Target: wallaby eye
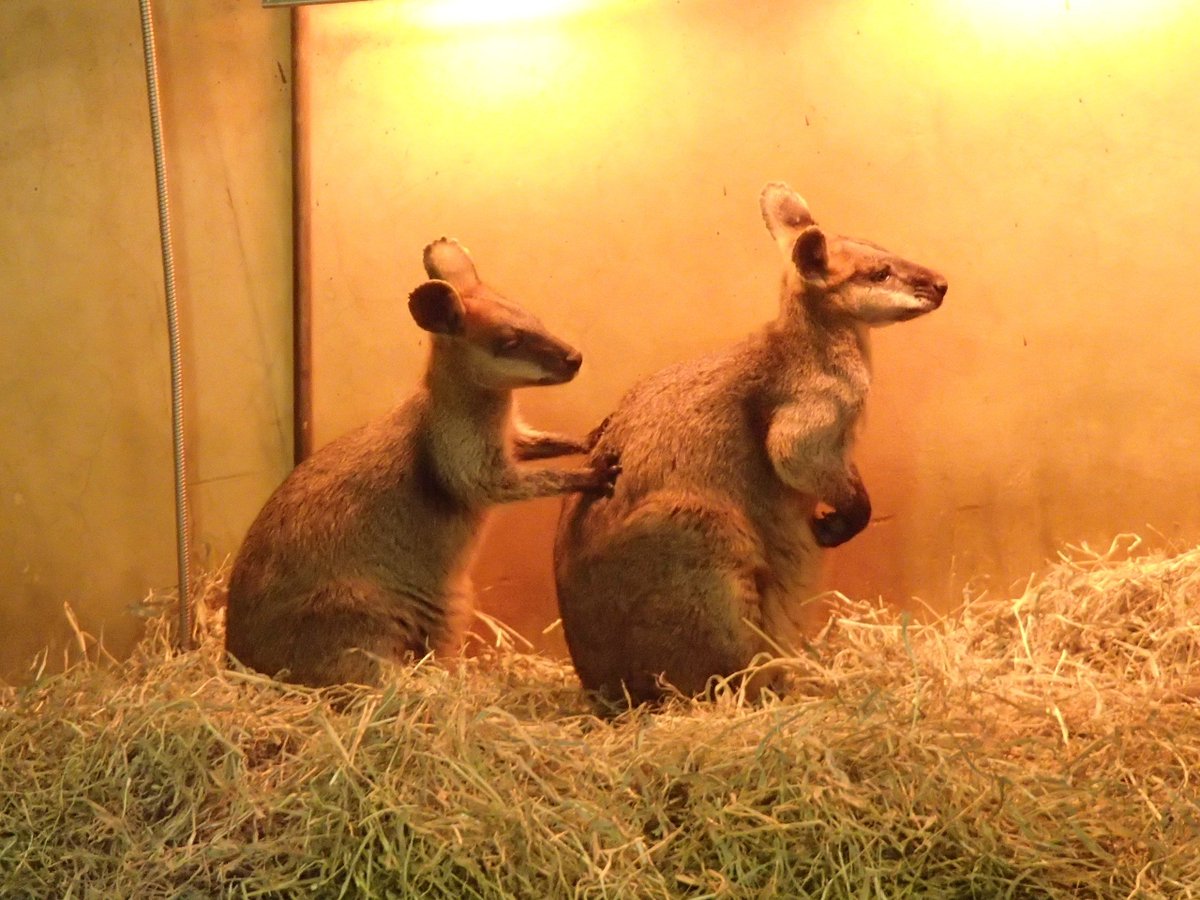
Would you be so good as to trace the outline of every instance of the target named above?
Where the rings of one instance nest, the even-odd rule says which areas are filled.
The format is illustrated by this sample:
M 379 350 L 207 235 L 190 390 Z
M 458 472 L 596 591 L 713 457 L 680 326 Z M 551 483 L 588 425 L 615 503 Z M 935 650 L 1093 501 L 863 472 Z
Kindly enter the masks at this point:
M 499 353 L 510 353 L 519 347 L 522 342 L 522 335 L 518 332 L 505 332 L 496 343 L 494 352 Z
M 891 274 L 890 267 L 886 265 L 871 272 L 869 276 L 869 280 L 876 283 L 885 281 Z

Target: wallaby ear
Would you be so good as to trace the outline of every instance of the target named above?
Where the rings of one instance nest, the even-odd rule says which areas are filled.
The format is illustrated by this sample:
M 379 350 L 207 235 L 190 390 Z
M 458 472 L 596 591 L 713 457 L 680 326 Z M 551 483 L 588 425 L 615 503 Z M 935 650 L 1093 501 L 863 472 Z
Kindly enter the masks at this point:
M 796 238 L 802 230 L 814 224 L 814 220 L 804 199 L 783 182 L 773 182 L 765 186 L 760 197 L 760 206 L 765 224 L 785 254 L 790 252 Z
M 465 319 L 465 307 L 459 294 L 450 283 L 440 280 L 431 280 L 421 284 L 410 293 L 408 303 L 410 312 L 415 322 L 424 330 L 439 334 L 456 335 L 463 332 Z
M 828 257 L 826 240 L 822 231 L 814 224 L 802 230 L 796 239 L 792 251 L 792 260 L 803 277 L 807 279 L 822 278 L 828 273 Z
M 424 247 L 423 260 L 425 269 L 430 278 L 442 280 L 454 286 L 461 294 L 465 294 L 480 284 L 480 280 L 471 257 L 467 249 L 453 239 L 443 237 Z

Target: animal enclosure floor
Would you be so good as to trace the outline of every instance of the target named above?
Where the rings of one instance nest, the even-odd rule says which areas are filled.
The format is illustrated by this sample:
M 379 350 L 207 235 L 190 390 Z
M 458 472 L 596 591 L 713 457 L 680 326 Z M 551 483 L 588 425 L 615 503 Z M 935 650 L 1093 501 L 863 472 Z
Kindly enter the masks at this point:
M 1120 898 L 1200 897 L 1200 549 L 1171 556 L 1139 554 L 1129 538 L 1100 553 L 1075 547 L 1017 598 L 974 598 L 953 619 L 918 625 L 875 604 L 839 599 L 827 628 L 798 657 L 769 663 L 787 669 L 791 687 L 785 696 L 750 705 L 729 688 L 712 704 L 677 700 L 659 712 L 636 711 L 608 721 L 594 716 L 567 665 L 500 647 L 467 661 L 405 668 L 383 689 L 303 690 L 223 666 L 220 612 L 201 617 L 198 650 L 172 654 L 165 620 L 158 622 L 128 662 L 97 662 L 95 649 L 65 672 L 0 694 L 0 896 L 87 896 L 754 897 Z

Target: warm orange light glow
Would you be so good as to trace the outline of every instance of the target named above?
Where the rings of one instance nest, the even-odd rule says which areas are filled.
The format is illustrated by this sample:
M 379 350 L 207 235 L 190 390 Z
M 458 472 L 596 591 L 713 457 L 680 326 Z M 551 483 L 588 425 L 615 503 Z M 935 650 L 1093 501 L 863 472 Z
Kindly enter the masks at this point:
M 537 171 L 544 177 L 574 178 L 582 159 L 610 164 L 631 154 L 646 159 L 672 148 L 670 141 L 654 140 L 649 150 L 639 136 L 670 128 L 672 120 L 661 116 L 635 130 L 615 127 L 628 110 L 641 108 L 656 82 L 646 75 L 646 60 L 652 58 L 660 65 L 677 65 L 678 48 L 647 43 L 626 21 L 633 8 L 652 6 L 643 0 L 526 0 L 513 3 L 468 3 L 463 0 L 399 0 L 393 3 L 348 4 L 322 12 L 322 27 L 363 52 L 349 55 L 341 76 L 346 84 L 373 85 L 372 103 L 381 121 L 406 124 L 394 130 L 396 156 L 418 170 L 436 173 L 453 161 L 469 157 L 471 174 L 492 185 L 523 171 Z M 501 8 L 510 17 L 496 24 L 459 25 L 471 11 L 496 15 Z M 518 9 L 528 16 L 541 9 L 547 17 L 514 21 L 510 18 Z M 678 103 L 672 115 L 687 117 L 690 104 Z M 367 53 L 368 49 L 402 43 L 402 49 Z

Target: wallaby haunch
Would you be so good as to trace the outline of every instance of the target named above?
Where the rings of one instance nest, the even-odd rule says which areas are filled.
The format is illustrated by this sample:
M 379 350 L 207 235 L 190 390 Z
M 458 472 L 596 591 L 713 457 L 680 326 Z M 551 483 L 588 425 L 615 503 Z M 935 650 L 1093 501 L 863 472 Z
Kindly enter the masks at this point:
M 555 573 L 566 642 L 583 685 L 619 702 L 626 693 L 634 703 L 659 699 L 666 683 L 687 694 L 703 693 L 711 677 L 735 674 L 773 646 L 796 647 L 805 627 L 804 607 L 813 593 L 819 548 L 843 544 L 870 522 L 870 503 L 850 453 L 870 382 L 867 328 L 910 319 L 938 308 L 948 287 L 941 275 L 862 240 L 826 235 L 815 224 L 804 200 L 784 184 L 766 186 L 761 197 L 762 214 L 785 259 L 780 314 L 765 328 L 725 352 L 666 368 L 633 387 L 605 422 L 592 453 L 596 461 L 619 452 L 623 473 L 611 498 L 569 498 L 564 506 L 555 547 Z
M 587 452 L 585 441 L 527 429 L 515 418 L 511 390 L 524 386 L 562 384 L 574 378 L 583 359 L 576 350 L 547 332 L 540 322 L 481 283 L 465 247 L 444 238 L 426 247 L 423 260 L 430 279 L 411 292 L 408 306 L 417 325 L 433 334 L 423 386 L 387 416 L 335 440 L 299 465 L 272 495 L 249 530 L 233 567 L 228 590 L 227 648 L 243 665 L 307 685 L 379 681 L 379 658 L 397 662 L 430 652 L 453 652 L 460 646 L 473 607 L 467 572 L 471 552 L 488 508 L 494 504 L 574 492 L 611 493 L 619 467 L 607 454 L 597 454 L 589 467 L 564 470 L 520 468 L 513 462 Z

